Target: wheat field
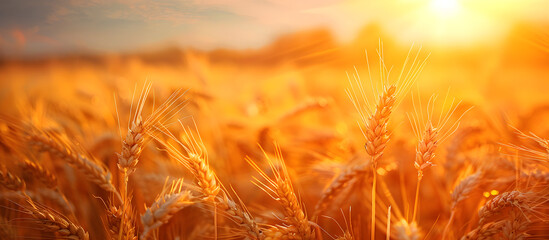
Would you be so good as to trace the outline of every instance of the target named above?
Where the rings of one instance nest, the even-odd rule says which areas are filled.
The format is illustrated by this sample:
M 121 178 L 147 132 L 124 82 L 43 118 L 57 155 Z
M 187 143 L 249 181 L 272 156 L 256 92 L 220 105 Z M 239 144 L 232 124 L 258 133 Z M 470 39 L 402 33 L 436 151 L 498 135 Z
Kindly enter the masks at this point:
M 258 52 L 217 51 L 209 52 L 171 49 L 157 53 L 81 56 L 77 55 L 43 60 L 3 61 L 0 65 L 2 115 L 0 119 L 0 239 L 386 239 L 407 240 L 432 239 L 549 239 L 549 143 L 547 81 L 549 77 L 549 53 L 546 48 L 509 40 L 502 49 L 444 51 L 374 39 L 351 46 L 332 48 L 324 33 L 318 31 L 290 37 Z

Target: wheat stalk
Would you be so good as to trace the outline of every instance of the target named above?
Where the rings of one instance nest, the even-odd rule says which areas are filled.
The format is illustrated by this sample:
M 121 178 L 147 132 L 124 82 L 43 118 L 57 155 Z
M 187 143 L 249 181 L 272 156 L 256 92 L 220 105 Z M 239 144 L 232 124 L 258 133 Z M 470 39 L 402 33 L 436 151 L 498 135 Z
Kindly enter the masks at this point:
M 376 190 L 378 164 L 389 138 L 387 127 L 389 117 L 394 107 L 398 105 L 399 97 L 403 97 L 418 77 L 426 63 L 426 59 L 422 61 L 418 61 L 420 49 L 416 55 L 407 71 L 406 70 L 413 46 L 409 51 L 400 73 L 395 83 L 389 85 L 389 74 L 390 72 L 385 64 L 381 41 L 379 51 L 378 49 L 380 74 L 382 89 L 382 93 L 378 95 L 378 100 L 374 108 L 372 108 L 363 88 L 359 81 L 359 77 L 355 74 L 355 80 L 357 84 L 356 90 L 350 80 L 352 90 L 347 90 L 347 94 L 360 116 L 362 122 L 359 126 L 366 140 L 365 149 L 369 156 L 373 175 L 372 189 L 371 216 L 371 239 L 375 239 L 375 226 Z M 369 62 L 367 62 L 368 70 L 370 74 L 370 82 L 372 83 Z
M 23 238 L 88 239 L 82 227 L 89 226 L 95 237 L 121 240 L 152 239 L 323 239 L 444 239 L 545 239 L 548 231 L 549 176 L 548 169 L 549 141 L 546 136 L 520 132 L 513 134 L 506 126 L 499 126 L 497 116 L 480 113 L 468 119 L 470 127 L 448 145 L 443 142 L 458 126 L 449 124 L 457 117 L 436 119 L 431 98 L 427 106 L 427 116 L 416 114 L 411 127 L 418 142 L 405 130 L 392 132 L 388 124 L 401 116 L 395 111 L 424 63 L 419 63 L 401 73 L 405 83 L 392 82 L 380 49 L 380 81 L 371 81 L 372 91 L 351 85 L 347 93 L 357 113 L 364 154 L 355 161 L 337 157 L 356 154 L 356 134 L 349 132 L 349 115 L 335 106 L 341 96 L 335 94 L 333 103 L 329 98 L 317 97 L 302 101 L 302 94 L 322 94 L 325 88 L 300 89 L 307 81 L 291 81 L 290 88 L 293 97 L 289 99 L 262 91 L 271 84 L 251 87 L 260 90 L 237 99 L 225 99 L 235 88 L 213 87 L 211 98 L 193 102 L 193 115 L 203 123 L 209 142 L 203 142 L 193 126 L 175 130 L 169 121 L 180 109 L 181 91 L 158 108 L 153 100 L 150 82 L 128 102 L 128 121 L 118 138 L 113 137 L 115 123 L 109 108 L 102 108 L 101 93 L 88 93 L 103 86 L 72 84 L 64 85 L 58 97 L 34 86 L 15 85 L 32 91 L 5 94 L 4 114 L 12 114 L 14 108 L 21 111 L 12 115 L 37 123 L 30 131 L 22 124 L 12 126 L 0 116 L 0 157 L 9 168 L 0 171 L 0 210 L 0 238 Z M 534 108 L 530 115 L 508 117 L 524 128 L 543 131 L 548 106 Z M 278 147 L 268 151 L 267 161 L 258 161 L 250 167 L 244 160 L 263 158 L 253 145 L 267 143 L 270 136 L 276 138 L 288 152 L 284 152 L 284 161 Z M 102 210 L 101 195 L 86 194 L 84 176 L 107 191 L 113 199 Z M 197 64 L 211 64 L 216 70 L 218 53 L 200 60 L 185 52 L 192 73 Z M 54 211 L 72 203 L 63 199 L 61 189 L 70 182 L 70 198 L 77 206 L 77 211 Z M 355 231 L 343 230 L 340 217 L 331 215 L 343 205 L 349 205 L 349 222 L 343 217 L 346 227 L 356 227 Z M 187 186 L 176 180 L 171 187 L 160 188 L 167 176 L 180 177 L 187 174 L 193 175 Z M 447 149 L 446 168 L 435 168 L 440 147 Z M 16 99 L 30 95 L 28 105 L 12 104 L 11 95 Z M 35 145 L 48 156 L 27 152 L 30 145 Z M 122 80 L 106 88 L 129 89 Z M 151 138 L 160 141 L 161 149 L 146 145 Z M 19 63 L 0 67 L 11 72 L 20 68 Z M 212 87 L 205 75 L 201 75 L 202 87 Z M 97 143 L 92 145 L 79 145 L 73 138 Z M 328 165 L 316 156 L 335 157 Z M 497 148 L 497 141 L 515 149 Z M 253 184 L 268 193 L 253 192 Z M 311 218 L 307 206 L 316 204 Z M 236 191 L 247 191 L 240 200 Z M 172 91 L 171 85 L 157 92 Z M 415 106 L 412 98 L 413 111 L 426 108 Z M 333 177 L 330 182 L 321 182 L 327 176 Z M 98 219 L 103 219 L 104 230 L 99 226 Z M 255 219 L 251 212 L 263 213 Z M 33 201 L 20 201 L 29 195 Z M 223 64 L 222 71 L 233 71 Z M 20 155 L 27 156 L 29 160 L 17 159 Z M 62 170 L 46 169 L 51 165 Z M 473 174 L 462 179 L 461 174 Z M 134 58 L 147 60 L 150 56 Z M 355 75 L 356 83 L 363 82 Z M 245 119 L 240 113 L 251 115 Z M 314 110 L 314 115 L 303 114 Z M 395 148 L 389 151 L 391 141 Z M 204 208 L 207 212 L 193 211 Z M 192 209 L 182 209 L 193 204 Z
M 372 167 L 373 177 L 372 189 L 371 216 L 371 239 L 375 239 L 375 219 L 376 197 L 376 186 L 378 162 L 382 155 L 389 137 L 387 127 L 388 119 L 395 101 L 396 86 L 392 85 L 385 90 L 378 103 L 374 114 L 370 116 L 365 126 L 366 130 L 363 133 L 367 140 L 365 145 L 366 151 L 370 157 L 370 162 Z
M 118 167 L 122 173 L 123 177 L 122 187 L 121 185 L 122 197 L 125 202 L 123 206 L 123 212 L 126 211 L 125 207 L 127 206 L 126 202 L 129 202 L 127 186 L 129 175 L 135 171 L 146 140 L 145 136 L 154 134 L 155 126 L 161 126 L 168 120 L 179 112 L 181 109 L 180 107 L 186 103 L 185 100 L 178 104 L 177 103 L 185 93 L 180 89 L 175 92 L 161 105 L 155 110 L 144 120 L 142 118 L 142 112 L 147 98 L 153 84 L 149 81 L 142 90 L 137 104 L 136 109 L 131 118 L 130 125 L 125 138 L 122 142 L 122 151 L 118 155 Z M 131 116 L 132 109 L 130 109 L 130 114 Z M 122 220 L 121 224 L 125 224 Z M 120 232 L 120 236 L 124 233 Z
M 448 99 L 448 95 L 445 97 L 438 116 L 434 114 L 437 97 L 436 95 L 431 96 L 427 104 L 427 110 L 425 114 L 423 109 L 416 109 L 416 105 L 413 94 L 412 96 L 412 102 L 414 106 L 414 111 L 415 115 L 408 115 L 414 134 L 420 139 L 416 148 L 416 154 L 414 164 L 414 166 L 417 171 L 417 180 L 416 189 L 413 212 L 412 221 L 416 221 L 417 210 L 419 198 L 420 185 L 423 178 L 424 172 L 426 169 L 434 165 L 433 160 L 435 156 L 438 145 L 456 131 L 457 131 L 461 119 L 471 108 L 465 110 L 452 124 L 450 119 L 454 114 L 462 102 L 455 103 L 455 99 L 452 99 L 448 107 L 446 103 Z M 418 103 L 421 107 L 421 102 Z
M 392 109 L 396 102 L 396 86 L 394 85 L 387 86 L 383 85 L 384 89 L 383 94 L 379 96 L 379 99 L 375 107 L 375 112 L 369 114 L 367 118 L 364 113 L 355 91 L 353 89 L 353 94 L 347 93 L 362 118 L 364 126 L 359 125 L 366 140 L 365 147 L 366 151 L 370 158 L 370 163 L 373 175 L 371 212 L 372 210 L 371 225 L 371 238 L 375 240 L 375 222 L 376 186 L 378 162 L 382 155 L 389 137 L 387 127 L 387 125 Z M 343 178 L 340 178 L 338 182 L 335 182 L 339 185 L 345 185 L 345 183 L 340 180 L 352 180 L 348 175 Z M 329 191 L 340 188 L 337 186 L 332 187 L 327 187 Z M 361 89 L 362 95 L 364 94 Z
M 147 98 L 152 86 L 152 82 L 147 82 L 142 90 L 134 113 L 129 124 L 130 125 L 125 138 L 122 142 L 122 151 L 116 155 L 118 155 L 118 169 L 122 172 L 123 178 L 121 189 L 123 201 L 122 210 L 124 216 L 121 218 L 120 229 L 126 224 L 124 221 L 126 219 L 125 215 L 130 214 L 125 212 L 130 210 L 125 208 L 130 205 L 130 201 L 127 188 L 129 175 L 135 171 L 145 142 L 145 136 L 153 134 L 155 124 L 156 125 L 160 125 L 180 111 L 180 106 L 185 103 L 183 102 L 178 105 L 175 105 L 178 100 L 186 93 L 179 90 L 172 94 L 163 104 L 144 120 L 142 118 L 142 112 Z M 119 233 L 119 239 L 125 233 L 121 230 Z M 130 108 L 130 116 L 132 111 Z

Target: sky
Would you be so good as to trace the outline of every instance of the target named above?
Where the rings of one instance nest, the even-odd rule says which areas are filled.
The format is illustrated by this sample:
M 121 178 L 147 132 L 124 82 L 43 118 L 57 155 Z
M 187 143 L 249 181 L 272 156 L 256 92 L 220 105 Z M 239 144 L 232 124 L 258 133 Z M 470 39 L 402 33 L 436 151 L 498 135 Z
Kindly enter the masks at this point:
M 452 44 L 468 44 L 474 41 L 491 41 L 502 36 L 517 22 L 549 23 L 549 0 L 347 0 L 207 0 L 2 0 L 0 11 L 0 53 L 4 55 L 34 55 L 80 51 L 95 52 L 120 52 L 166 45 L 173 45 L 207 50 L 221 48 L 248 49 L 264 46 L 282 34 L 316 28 L 329 28 L 340 42 L 350 41 L 362 27 L 370 23 L 376 23 L 400 40 Z

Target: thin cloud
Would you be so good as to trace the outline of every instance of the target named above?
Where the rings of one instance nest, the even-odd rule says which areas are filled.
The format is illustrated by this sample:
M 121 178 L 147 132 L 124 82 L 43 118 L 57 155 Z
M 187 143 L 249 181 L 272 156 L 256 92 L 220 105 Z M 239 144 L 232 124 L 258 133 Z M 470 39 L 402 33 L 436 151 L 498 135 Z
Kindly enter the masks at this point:
M 63 20 L 67 18 L 66 17 L 72 14 L 75 14 L 76 12 L 66 7 L 62 6 L 55 8 L 52 13 L 50 13 L 47 17 L 47 23 L 52 24 Z
M 12 36 L 15 41 L 17 48 L 24 48 L 26 44 L 27 40 L 25 36 L 22 31 L 18 29 L 14 29 L 13 31 L 12 29 Z
M 164 1 L 142 0 L 131 1 L 123 0 L 108 1 L 102 0 L 88 1 L 71 0 L 67 1 L 58 1 L 65 4 L 57 4 L 53 11 L 48 15 L 47 22 L 52 24 L 61 21 L 69 21 L 75 18 L 92 18 L 89 20 L 115 19 L 148 22 L 168 22 L 172 24 L 183 24 L 195 21 L 201 17 L 206 10 L 200 2 L 190 1 L 184 1 L 170 0 Z

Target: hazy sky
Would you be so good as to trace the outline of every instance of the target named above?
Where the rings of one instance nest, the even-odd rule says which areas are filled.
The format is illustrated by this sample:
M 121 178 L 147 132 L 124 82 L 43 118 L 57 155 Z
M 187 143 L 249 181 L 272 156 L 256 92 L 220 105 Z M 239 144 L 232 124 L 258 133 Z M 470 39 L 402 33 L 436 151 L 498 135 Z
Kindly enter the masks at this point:
M 549 0 L 346 0 L 342 1 L 332 0 L 212 0 L 208 1 L 192 0 L 2 0 L 0 8 L 0 52 L 9 55 L 51 53 L 79 50 L 90 51 L 122 51 L 159 46 L 167 43 L 206 49 L 222 47 L 243 49 L 261 47 L 281 34 L 312 28 L 329 27 L 340 41 L 350 40 L 362 26 L 375 21 L 398 38 L 414 41 L 425 41 L 466 42 L 472 39 L 485 39 L 503 32 L 516 21 L 549 21 Z

